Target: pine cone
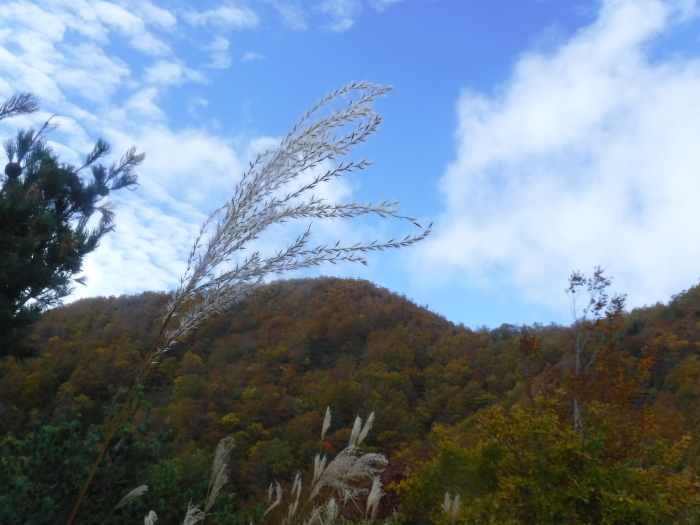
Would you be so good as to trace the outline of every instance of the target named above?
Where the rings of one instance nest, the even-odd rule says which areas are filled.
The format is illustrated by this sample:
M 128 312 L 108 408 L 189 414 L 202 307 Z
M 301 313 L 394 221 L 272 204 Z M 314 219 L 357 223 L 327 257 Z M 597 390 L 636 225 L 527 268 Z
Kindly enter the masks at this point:
M 5 173 L 9 179 L 14 179 L 20 176 L 22 172 L 22 168 L 20 164 L 15 162 L 9 162 L 5 167 Z
M 98 194 L 102 196 L 102 197 L 106 197 L 109 194 L 110 190 L 105 186 L 101 186 L 98 190 Z

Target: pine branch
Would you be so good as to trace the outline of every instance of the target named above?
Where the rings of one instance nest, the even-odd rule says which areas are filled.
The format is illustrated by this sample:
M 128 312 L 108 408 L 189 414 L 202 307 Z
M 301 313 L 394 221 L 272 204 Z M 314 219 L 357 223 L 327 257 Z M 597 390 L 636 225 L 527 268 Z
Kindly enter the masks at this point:
M 14 95 L 7 100 L 0 104 L 0 120 L 24 114 L 28 114 L 36 112 L 40 109 L 37 101 L 31 93 L 21 93 Z

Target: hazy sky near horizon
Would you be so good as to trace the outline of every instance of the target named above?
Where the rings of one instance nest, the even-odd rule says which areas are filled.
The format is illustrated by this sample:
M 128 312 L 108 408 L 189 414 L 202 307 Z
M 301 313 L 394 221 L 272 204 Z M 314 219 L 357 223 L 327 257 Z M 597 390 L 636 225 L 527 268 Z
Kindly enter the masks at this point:
M 60 127 L 48 137 L 63 160 L 78 161 L 101 136 L 112 144 L 115 158 L 133 145 L 146 154 L 137 191 L 111 194 L 117 228 L 85 262 L 86 286 L 77 286 L 74 298 L 175 288 L 194 237 L 209 212 L 228 198 L 253 152 L 281 137 L 316 100 L 351 80 L 393 85 L 394 90 L 376 106 L 385 119 L 379 131 L 350 157 L 371 159 L 373 166 L 323 190 L 327 198 L 364 203 L 398 199 L 401 211 L 434 226 L 430 239 L 409 249 L 371 256 L 369 265 L 326 266 L 301 275 L 332 275 L 368 279 L 469 327 L 572 321 L 565 290 L 571 270 L 591 271 L 600 264 L 632 307 L 664 301 L 699 281 L 700 244 L 694 234 L 700 219 L 700 10 L 696 0 L 210 0 L 199 2 L 180 0 L 5 0 L 0 7 L 0 100 L 23 91 L 34 92 L 43 107 L 40 114 L 1 121 L 0 136 L 8 139 L 18 127 L 39 126 L 53 113 Z M 324 227 L 321 233 L 346 237 L 413 233 L 404 225 L 362 221 L 354 225 Z

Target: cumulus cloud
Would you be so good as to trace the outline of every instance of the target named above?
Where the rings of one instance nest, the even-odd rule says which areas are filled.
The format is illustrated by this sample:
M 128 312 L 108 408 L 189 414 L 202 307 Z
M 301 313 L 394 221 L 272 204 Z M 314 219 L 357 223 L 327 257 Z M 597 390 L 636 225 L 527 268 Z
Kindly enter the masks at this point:
M 561 308 L 566 277 L 576 268 L 587 272 L 600 263 L 614 277 L 617 290 L 629 292 L 631 306 L 659 301 L 697 282 L 700 247 L 693 232 L 700 219 L 696 196 L 700 193 L 700 111 L 696 103 L 700 87 L 700 60 L 657 54 L 660 39 L 694 14 L 694 3 L 657 0 L 604 0 L 597 20 L 549 53 L 529 52 L 520 57 L 508 82 L 489 95 L 465 89 L 457 104 L 456 156 L 439 182 L 446 209 L 435 228 L 435 236 L 419 248 L 421 263 L 431 269 L 420 274 L 435 276 L 432 285 L 449 278 L 486 287 L 504 286 L 516 288 L 523 299 Z

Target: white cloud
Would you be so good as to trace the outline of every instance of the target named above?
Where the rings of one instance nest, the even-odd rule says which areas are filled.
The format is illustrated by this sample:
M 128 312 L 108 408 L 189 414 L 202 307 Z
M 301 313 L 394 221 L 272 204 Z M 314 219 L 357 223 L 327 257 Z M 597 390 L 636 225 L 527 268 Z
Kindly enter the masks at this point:
M 206 105 L 206 96 L 196 93 L 184 101 L 165 96 L 172 87 L 206 80 L 205 75 L 175 55 L 174 46 L 183 42 L 211 54 L 210 67 L 229 67 L 229 43 L 223 31 L 251 27 L 259 23 L 256 13 L 246 8 L 222 7 L 201 13 L 171 14 L 146 1 L 124 0 L 93 2 L 86 0 L 37 0 L 32 4 L 19 0 L 3 7 L 0 22 L 0 98 L 20 90 L 35 92 L 46 111 L 60 113 L 61 128 L 48 137 L 62 159 L 75 162 L 89 152 L 96 137 L 102 136 L 112 145 L 113 159 L 134 145 L 147 156 L 139 171 L 140 188 L 134 193 L 123 191 L 110 195 L 117 216 L 116 229 L 84 263 L 89 286 L 76 289 L 76 297 L 172 288 L 177 284 L 189 246 L 204 219 L 204 213 L 228 199 L 250 153 L 215 131 L 193 126 L 183 129 L 168 129 L 169 120 L 163 101 L 184 103 L 179 106 L 193 111 Z M 319 242 L 329 239 L 351 243 L 371 226 L 317 222 Z M 347 200 L 355 188 L 345 180 L 335 180 L 318 189 L 318 197 Z M 305 27 L 304 14 L 298 3 L 278 7 L 293 28 Z M 4 137 L 10 129 L 47 119 L 44 113 L 0 123 Z M 353 10 L 329 10 L 338 23 Z M 272 232 L 269 238 L 273 244 L 286 238 Z M 245 53 L 244 61 L 263 58 L 255 53 Z M 264 137 L 250 145 L 269 144 L 272 139 Z M 187 23 L 204 29 L 192 30 Z M 183 20 L 187 22 L 182 29 L 177 24 Z
M 191 10 L 184 12 L 183 19 L 192 26 L 205 26 L 224 33 L 232 30 L 253 28 L 259 24 L 260 20 L 256 12 L 247 7 L 240 7 L 229 5 L 223 5 L 213 9 L 200 12 Z M 221 34 L 217 34 L 202 48 L 210 54 L 210 60 L 206 67 L 222 70 L 231 67 L 230 40 Z
M 560 307 L 565 299 L 562 289 L 572 269 L 588 271 L 600 263 L 614 277 L 617 290 L 629 292 L 631 305 L 657 302 L 695 283 L 699 276 L 700 243 L 695 241 L 694 229 L 700 218 L 697 196 L 700 192 L 700 110 L 696 103 L 700 88 L 700 59 L 662 59 L 653 56 L 655 38 L 673 31 L 677 22 L 690 16 L 695 3 L 653 0 L 605 0 L 596 21 L 549 54 L 530 52 L 520 58 L 509 81 L 490 96 L 464 90 L 458 104 L 457 156 L 439 182 L 447 210 L 435 226 L 435 235 L 420 247 L 421 264 L 428 265 L 434 284 L 448 278 L 489 288 L 499 284 L 518 289 L 523 299 Z
M 48 102 L 63 105 L 76 93 L 92 102 L 105 103 L 121 88 L 134 86 L 129 65 L 112 51 L 108 53 L 103 47 L 114 37 L 123 37 L 128 45 L 147 56 L 163 56 L 171 53 L 170 47 L 152 33 L 144 21 L 117 4 L 108 2 L 64 1 L 31 3 L 17 1 L 3 7 L 3 16 L 0 20 L 0 69 L 5 77 L 9 77 L 13 90 L 32 91 L 44 104 Z M 147 19 L 156 19 L 155 26 L 172 28 L 173 19 L 155 8 L 148 9 L 148 4 L 143 4 L 140 10 L 149 13 Z
M 332 31 L 341 32 L 350 28 L 358 17 L 362 9 L 362 5 L 360 0 L 324 0 L 319 7 L 320 10 L 331 18 L 331 21 L 326 27 Z
M 115 231 L 103 238 L 99 249 L 89 255 L 84 262 L 84 273 L 87 277 L 87 286 L 77 286 L 72 297 L 76 299 L 97 295 L 120 295 L 124 293 L 137 293 L 144 290 L 144 282 L 149 290 L 171 290 L 177 286 L 177 279 L 184 270 L 183 253 L 187 253 L 191 242 L 198 230 L 197 223 L 192 221 L 192 215 L 166 215 L 137 194 L 130 194 L 127 201 L 121 199 L 117 207 L 118 220 Z
M 177 28 L 177 18 L 168 10 L 161 8 L 146 0 L 131 0 L 129 3 L 129 9 L 138 14 L 144 21 L 144 22 L 156 25 L 163 29 L 169 30 L 173 30 Z
M 242 29 L 254 27 L 259 23 L 259 19 L 256 13 L 251 9 L 246 7 L 226 6 L 221 6 L 217 8 L 201 12 L 191 11 L 184 14 L 184 19 L 192 25 L 197 26 L 207 25 L 218 29 L 225 30 Z
M 163 124 L 168 120 L 161 102 L 166 89 L 189 82 L 205 82 L 204 74 L 186 65 L 160 37 L 159 29 L 169 31 L 168 38 L 199 38 L 202 34 L 180 34 L 177 30 L 177 18 L 147 2 L 89 2 L 82 0 L 54 0 L 30 3 L 19 1 L 3 6 L 0 24 L 0 99 L 18 91 L 33 91 L 49 114 L 44 113 L 2 121 L 0 129 L 5 137 L 14 132 L 15 128 L 39 124 L 54 112 L 62 115 L 57 120 L 61 127 L 49 136 L 53 147 L 63 160 L 75 162 L 90 150 L 96 136 L 103 136 L 111 143 L 115 158 L 133 145 L 148 154 L 139 172 L 141 185 L 136 193 L 122 191 L 110 196 L 115 203 L 117 230 L 103 239 L 102 246 L 86 260 L 85 269 L 89 286 L 76 289 L 77 297 L 173 287 L 182 271 L 182 261 L 204 217 L 201 209 L 208 211 L 228 197 L 243 165 L 228 140 L 202 129 L 169 130 Z M 205 16 L 199 20 L 223 29 L 257 20 L 249 11 L 226 8 L 215 13 L 221 18 L 215 21 Z M 222 66 L 224 47 L 219 39 L 217 51 Z M 236 13 L 243 14 L 237 23 L 234 17 Z
M 383 11 L 387 9 L 393 5 L 394 5 L 402 2 L 406 0 L 371 0 L 372 6 L 379 11 Z
M 246 62 L 250 61 L 261 60 L 265 58 L 264 54 L 253 52 L 245 52 L 242 58 L 242 62 Z
M 91 43 L 80 43 L 67 48 L 57 63 L 58 69 L 55 79 L 61 91 L 73 91 L 92 101 L 99 102 L 106 102 L 119 88 L 123 82 L 128 81 L 131 73 L 129 67 L 122 61 L 114 57 L 110 57 L 98 46 Z
M 147 154 L 142 171 L 148 174 L 148 180 L 142 181 L 143 187 L 157 186 L 163 190 L 163 194 L 194 206 L 207 208 L 221 205 L 233 189 L 235 182 L 243 172 L 244 164 L 239 155 L 225 139 L 202 129 L 191 128 L 178 131 L 172 131 L 162 126 L 153 126 L 139 130 L 139 134 L 131 137 Z M 123 150 L 132 145 L 124 138 L 118 138 L 114 139 L 119 141 Z
M 138 115 L 144 121 L 163 121 L 166 117 L 165 113 L 160 107 L 157 102 L 160 94 L 159 90 L 155 87 L 148 87 L 137 90 L 131 97 L 130 96 L 122 106 L 123 110 L 125 114 Z
M 146 29 L 146 25 L 143 20 L 118 5 L 105 1 L 94 4 L 93 8 L 98 18 L 103 24 L 114 27 L 118 32 L 129 39 L 132 46 L 138 50 L 156 56 L 166 55 L 170 50 L 168 45 L 163 42 Z
M 297 31 L 305 31 L 308 27 L 306 14 L 298 0 L 269 0 L 277 11 L 285 25 L 291 29 Z
M 120 152 L 137 143 L 139 151 L 146 151 L 146 158 L 138 170 L 140 186 L 136 192 L 120 192 L 114 195 L 114 208 L 117 215 L 116 230 L 104 238 L 99 249 L 92 253 L 85 261 L 84 272 L 88 279 L 86 287 L 77 287 L 73 298 L 138 292 L 145 289 L 160 290 L 174 289 L 184 269 L 184 261 L 194 239 L 209 210 L 221 205 L 233 192 L 234 185 L 244 168 L 244 163 L 225 140 L 202 129 L 169 130 L 160 124 L 142 127 L 139 133 L 126 134 L 121 129 L 107 129 L 105 135 L 115 151 Z
M 227 69 L 231 64 L 231 56 L 229 52 L 230 44 L 229 40 L 223 37 L 219 36 L 214 38 L 210 44 L 205 49 L 210 52 L 211 60 L 208 66 L 215 69 Z
M 191 81 L 201 83 L 207 81 L 201 73 L 186 66 L 182 60 L 172 59 L 170 60 L 159 60 L 144 70 L 144 79 L 145 83 L 161 86 L 175 86 L 180 85 L 187 81 Z

